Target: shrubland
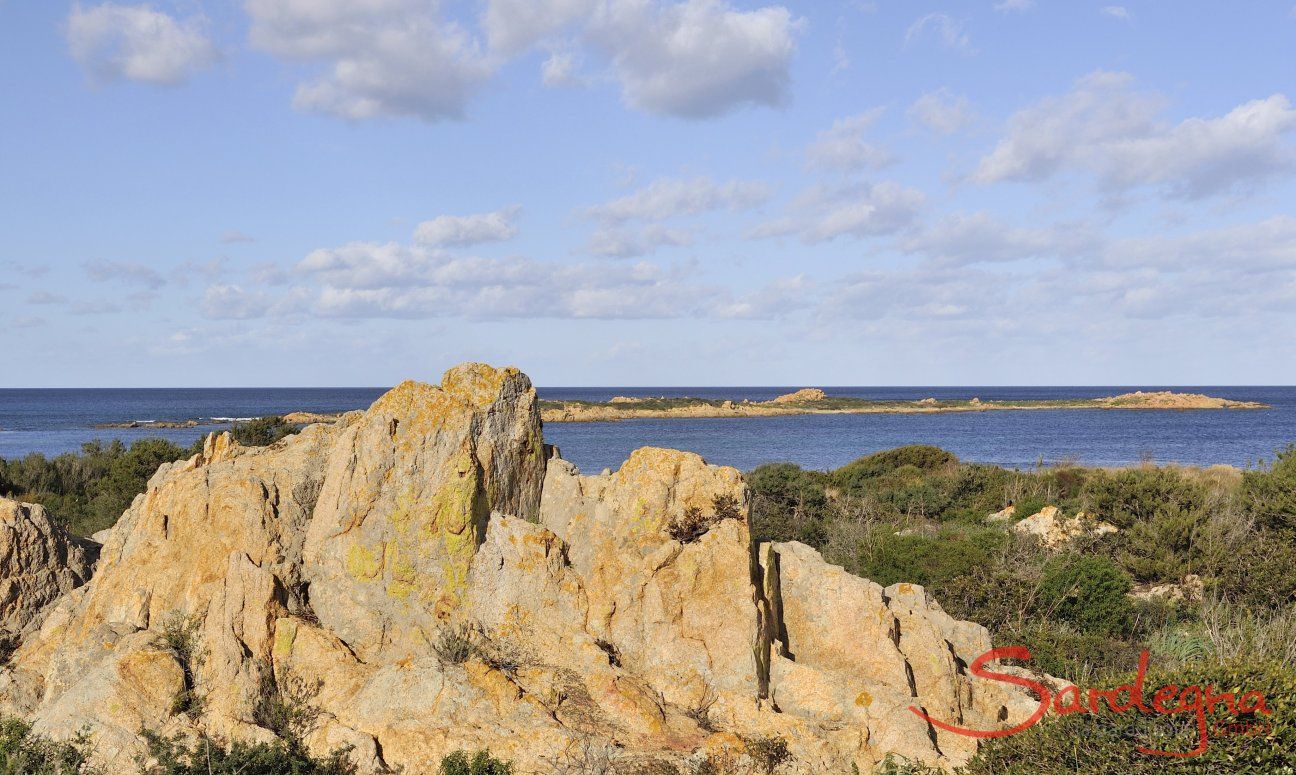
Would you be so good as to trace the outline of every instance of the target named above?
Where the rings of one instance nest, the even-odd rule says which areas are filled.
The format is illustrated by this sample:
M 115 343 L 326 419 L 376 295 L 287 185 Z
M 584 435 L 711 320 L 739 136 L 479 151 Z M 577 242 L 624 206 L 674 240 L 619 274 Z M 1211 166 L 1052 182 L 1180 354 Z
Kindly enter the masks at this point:
M 1196 734 L 1191 714 L 1168 718 L 1154 714 L 1081 714 L 1044 722 L 1021 734 L 990 742 L 966 772 L 973 773 L 1154 772 L 1173 764 L 1185 772 L 1296 772 L 1296 447 L 1280 451 L 1272 461 L 1247 470 L 1144 465 L 1116 470 L 1064 464 L 1019 471 L 963 462 L 935 446 L 910 446 L 866 456 L 833 471 L 808 471 L 787 462 L 762 466 L 751 472 L 755 540 L 802 541 L 822 550 L 829 560 L 883 585 L 904 581 L 922 584 L 951 615 L 986 625 L 996 646 L 1026 646 L 1032 668 L 1080 685 L 1107 688 L 1129 682 L 1145 649 L 1153 666 L 1147 684 L 1243 686 L 1265 692 L 1274 715 L 1215 736 L 1206 755 L 1181 761 L 1135 752 L 1137 740 L 1181 751 L 1192 749 Z M 1048 505 L 1057 506 L 1067 517 L 1082 513 L 1120 528 L 1118 533 L 1078 539 L 1051 550 L 1008 526 Z M 1200 577 L 1201 595 L 1148 594 L 1158 585 L 1181 585 L 1189 575 Z M 1011 504 L 1015 511 L 1007 523 L 987 518 Z

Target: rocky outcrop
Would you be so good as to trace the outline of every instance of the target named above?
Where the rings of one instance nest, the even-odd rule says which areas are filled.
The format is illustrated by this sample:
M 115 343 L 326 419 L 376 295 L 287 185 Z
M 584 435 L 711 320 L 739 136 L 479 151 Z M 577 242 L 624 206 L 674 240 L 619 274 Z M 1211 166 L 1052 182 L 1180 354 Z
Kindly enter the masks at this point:
M 1038 539 L 1046 548 L 1054 549 L 1076 539 L 1084 537 L 1095 537 L 1118 532 L 1118 528 L 1108 523 L 1095 520 L 1082 512 L 1071 518 L 1062 517 L 1057 506 L 1046 506 L 1038 512 L 1012 525 L 1011 531 Z
M 60 598 L 0 674 L 0 710 L 25 716 L 43 733 L 66 737 L 88 726 L 103 764 L 119 772 L 141 752 L 140 729 L 246 740 L 271 739 L 259 709 L 268 694 L 305 691 L 319 714 L 305 741 L 319 753 L 347 745 L 362 771 L 431 772 L 452 750 L 488 747 L 526 772 L 563 771 L 596 749 L 622 765 L 686 772 L 708 757 L 743 757 L 752 738 L 782 737 L 795 758 L 780 773 L 865 772 L 889 753 L 947 768 L 970 757 L 973 740 L 936 731 L 909 708 L 983 729 L 1014 722 L 1034 708 L 1028 697 L 967 676 L 966 666 L 990 645 L 984 628 L 950 618 L 919 586 L 885 588 L 849 575 L 802 544 L 751 545 L 747 489 L 737 470 L 709 465 L 692 453 L 640 448 L 615 472 L 586 477 L 543 445 L 534 389 L 518 371 L 468 364 L 448 371 L 439 385 L 403 383 L 371 406 L 262 448 L 242 448 L 227 435 L 210 436 L 201 455 L 161 468 L 107 537 L 96 577 Z
M 770 403 L 778 404 L 821 401 L 826 398 L 826 394 L 822 389 L 814 388 L 804 388 L 791 393 L 781 395 L 771 400 Z
M 37 623 L 42 612 L 53 601 L 85 583 L 90 577 L 98 547 L 92 543 L 76 539 L 53 523 L 42 506 L 0 498 L 0 640 L 11 640 Z

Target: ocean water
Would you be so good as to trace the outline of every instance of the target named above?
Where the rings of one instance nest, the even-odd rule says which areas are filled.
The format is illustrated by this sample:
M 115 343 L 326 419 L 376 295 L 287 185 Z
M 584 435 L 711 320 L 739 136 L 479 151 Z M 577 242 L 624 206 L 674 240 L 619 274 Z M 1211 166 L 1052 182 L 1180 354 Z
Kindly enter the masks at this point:
M 1150 461 L 1163 463 L 1252 465 L 1296 440 L 1296 387 L 1141 386 L 1129 387 L 824 387 L 830 395 L 883 399 L 915 400 L 923 398 L 1044 399 L 1099 397 L 1137 390 L 1171 389 L 1266 403 L 1273 408 L 1263 410 L 1161 411 L 1042 410 L 918 415 L 816 415 L 758 418 L 638 420 L 615 422 L 555 424 L 545 427 L 545 439 L 588 474 L 618 467 L 633 449 L 648 445 L 692 450 L 712 462 L 746 470 L 766 462 L 791 461 L 809 468 L 834 468 L 867 453 L 907 444 L 932 444 L 951 450 L 962 459 L 1019 468 L 1068 460 L 1087 465 L 1114 466 Z M 95 424 L 139 420 L 245 418 L 292 411 L 333 412 L 367 407 L 385 388 L 240 389 L 0 389 L 0 457 L 15 458 L 34 452 L 50 455 L 73 451 L 91 439 L 131 441 L 157 435 L 183 445 L 227 424 L 190 429 L 103 429 Z M 796 387 L 566 388 L 540 388 L 541 398 L 605 400 L 613 396 L 679 396 L 767 400 Z

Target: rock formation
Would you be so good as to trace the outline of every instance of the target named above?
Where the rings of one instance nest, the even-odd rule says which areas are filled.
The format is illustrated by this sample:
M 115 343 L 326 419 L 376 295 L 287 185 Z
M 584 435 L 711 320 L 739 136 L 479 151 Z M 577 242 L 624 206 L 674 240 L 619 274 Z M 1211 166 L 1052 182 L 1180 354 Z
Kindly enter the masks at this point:
M 1057 506 L 1046 506 L 1038 512 L 1012 525 L 1011 529 L 1018 534 L 1031 536 L 1039 540 L 1046 548 L 1055 549 L 1075 539 L 1083 537 L 1094 537 L 1118 532 L 1118 528 L 1108 523 L 1094 520 L 1082 512 L 1071 518 L 1061 517 Z
M 33 626 L 46 606 L 64 594 L 85 583 L 90 577 L 97 548 L 88 542 L 78 541 L 52 522 L 42 506 L 0 498 L 0 640 L 9 641 Z
M 792 393 L 781 395 L 771 400 L 771 403 L 779 404 L 784 403 L 811 402 L 826 399 L 826 394 L 822 389 L 814 388 L 803 388 Z
M 432 772 L 452 750 L 487 747 L 529 773 L 577 766 L 595 748 L 619 762 L 683 773 L 710 756 L 742 756 L 753 738 L 783 737 L 793 757 L 779 773 L 866 772 L 889 753 L 947 768 L 968 759 L 976 741 L 936 730 L 909 709 L 984 730 L 1022 719 L 1036 703 L 1003 684 L 970 679 L 966 666 L 990 647 L 986 629 L 948 617 L 920 587 L 900 583 L 887 589 L 846 573 L 800 543 L 751 545 L 747 489 L 736 469 L 707 465 L 697 454 L 640 448 L 615 472 L 585 477 L 543 444 L 534 389 L 519 371 L 469 364 L 448 371 L 439 386 L 404 382 L 370 407 L 262 448 L 240 448 L 227 434 L 209 437 L 201 455 L 162 467 L 108 535 L 94 579 L 64 593 L 0 674 L 0 710 L 30 718 L 39 732 L 65 738 L 88 725 L 102 764 L 122 772 L 142 750 L 140 729 L 248 740 L 271 739 L 260 712 L 266 694 L 306 686 L 319 714 L 306 743 L 320 754 L 347 745 L 362 771 Z M 30 567 L 4 567 L 19 577 Z

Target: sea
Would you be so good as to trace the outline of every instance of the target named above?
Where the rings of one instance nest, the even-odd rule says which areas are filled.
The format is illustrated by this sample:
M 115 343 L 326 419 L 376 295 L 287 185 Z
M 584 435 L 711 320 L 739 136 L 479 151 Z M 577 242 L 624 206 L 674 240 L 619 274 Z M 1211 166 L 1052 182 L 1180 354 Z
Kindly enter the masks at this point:
M 833 469 L 865 454 L 909 444 L 931 444 L 953 451 L 960 459 L 1022 469 L 1068 461 L 1091 466 L 1122 466 L 1142 463 L 1255 466 L 1296 441 L 1296 387 L 1218 386 L 1088 386 L 1084 387 L 823 387 L 829 395 L 885 400 L 955 399 L 1030 400 L 1103 397 L 1138 390 L 1177 390 L 1269 404 L 1264 410 L 1157 411 L 1051 410 L 934 414 L 845 414 L 742 418 L 643 419 L 614 422 L 551 424 L 544 428 L 544 438 L 587 474 L 617 468 L 634 449 L 647 445 L 692 450 L 711 462 L 748 470 L 764 463 L 786 461 L 815 469 Z M 90 439 L 131 441 L 146 437 L 162 437 L 184 446 L 207 433 L 248 418 L 294 411 L 329 412 L 366 408 L 385 390 L 373 388 L 0 389 L 0 458 L 16 458 L 35 453 L 48 456 L 77 451 Z M 763 401 L 803 386 L 774 387 L 540 387 L 540 398 L 604 401 L 614 396 L 685 396 Z M 99 424 L 154 420 L 184 421 L 189 419 L 216 420 L 219 424 L 190 429 L 136 429 L 96 428 Z

